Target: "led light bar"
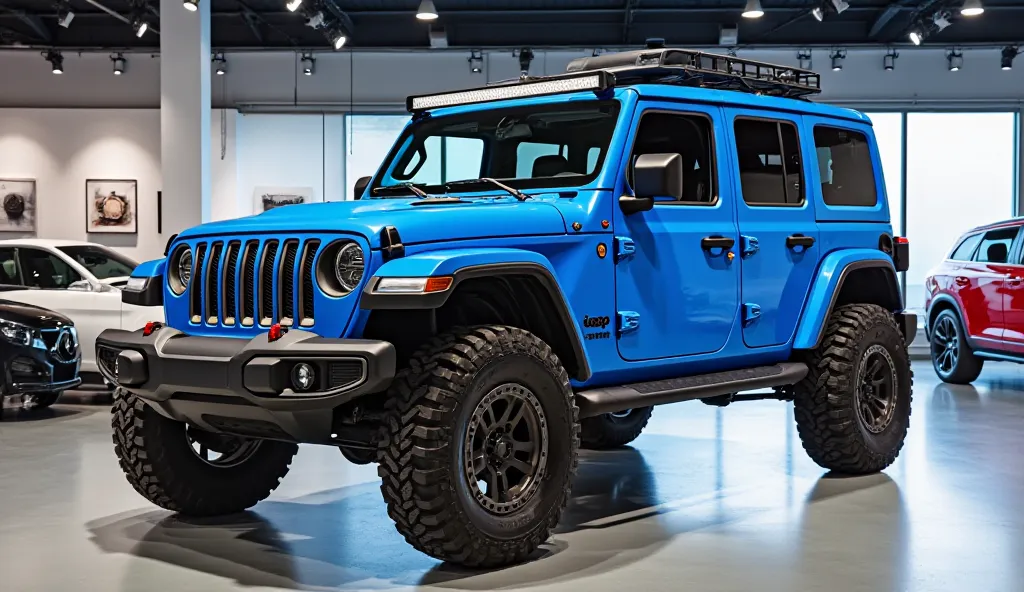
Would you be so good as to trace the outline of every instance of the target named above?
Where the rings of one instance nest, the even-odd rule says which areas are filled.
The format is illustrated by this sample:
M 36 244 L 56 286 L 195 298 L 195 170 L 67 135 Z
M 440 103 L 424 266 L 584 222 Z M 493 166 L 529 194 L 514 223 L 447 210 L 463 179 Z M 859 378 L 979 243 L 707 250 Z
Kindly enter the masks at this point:
M 612 88 L 615 83 L 614 75 L 604 70 L 581 75 L 546 77 L 538 80 L 455 92 L 420 96 L 410 96 L 407 100 L 407 111 L 415 112 L 438 108 L 528 97 L 532 97 L 589 90 L 599 92 Z

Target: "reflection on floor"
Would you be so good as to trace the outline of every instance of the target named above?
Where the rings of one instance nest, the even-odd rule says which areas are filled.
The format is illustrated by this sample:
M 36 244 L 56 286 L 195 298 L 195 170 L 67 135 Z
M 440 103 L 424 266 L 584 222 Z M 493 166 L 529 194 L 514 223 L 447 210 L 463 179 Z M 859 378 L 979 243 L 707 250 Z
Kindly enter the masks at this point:
M 753 402 L 715 409 L 695 402 L 657 409 L 647 432 L 629 449 L 584 455 L 571 502 L 557 533 L 531 563 L 492 572 L 471 572 L 443 565 L 411 550 L 393 529 L 380 499 L 374 468 L 348 465 L 337 450 L 304 446 L 280 490 L 246 515 L 214 520 L 185 520 L 146 504 L 123 479 L 112 455 L 106 407 L 63 404 L 33 414 L 7 408 L 0 434 L 0 589 L 22 592 L 49 590 L 225 590 L 248 588 L 298 590 L 427 589 L 648 590 L 997 591 L 1024 590 L 1024 366 L 990 364 L 974 388 L 938 384 L 929 365 L 917 364 L 911 437 L 899 461 L 884 474 L 858 478 L 830 477 L 807 459 L 796 436 L 790 407 L 780 402 Z

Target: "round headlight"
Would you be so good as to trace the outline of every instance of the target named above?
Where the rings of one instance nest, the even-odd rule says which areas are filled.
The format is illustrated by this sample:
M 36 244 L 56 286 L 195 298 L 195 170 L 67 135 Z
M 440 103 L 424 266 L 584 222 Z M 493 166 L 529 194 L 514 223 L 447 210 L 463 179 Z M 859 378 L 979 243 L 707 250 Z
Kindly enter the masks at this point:
M 190 248 L 183 251 L 183 252 L 178 261 L 177 268 L 178 266 L 178 276 L 183 285 L 187 286 L 189 284 L 192 270 L 192 256 Z
M 168 283 L 170 288 L 174 294 L 179 295 L 183 294 L 187 288 L 191 277 L 193 262 L 193 258 L 190 248 L 186 245 L 182 245 L 173 252 L 168 265 Z
M 340 286 L 344 292 L 351 292 L 357 288 L 362 279 L 364 271 L 364 259 L 362 249 L 358 244 L 351 242 L 346 244 L 338 251 L 335 263 L 335 274 Z

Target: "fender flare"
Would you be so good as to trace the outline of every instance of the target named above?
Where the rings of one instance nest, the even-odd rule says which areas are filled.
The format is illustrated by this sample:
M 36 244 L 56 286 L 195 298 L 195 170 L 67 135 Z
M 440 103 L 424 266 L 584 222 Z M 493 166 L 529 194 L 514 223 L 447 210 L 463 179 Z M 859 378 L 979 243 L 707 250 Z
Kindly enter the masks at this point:
M 902 309 L 902 296 L 900 295 L 898 278 L 892 260 L 876 249 L 847 249 L 828 254 L 820 264 L 816 278 L 812 286 L 794 337 L 793 350 L 815 349 L 820 344 L 827 321 L 833 310 L 844 283 L 852 272 L 868 268 L 882 268 L 892 275 L 892 286 L 896 291 L 895 295 Z
M 437 309 L 444 305 L 462 282 L 476 278 L 515 275 L 526 275 L 536 279 L 552 300 L 563 331 L 568 337 L 578 370 L 574 378 L 581 381 L 589 379 L 591 372 L 581 335 L 570 306 L 555 276 L 554 270 L 547 258 L 535 252 L 509 248 L 467 248 L 424 252 L 392 260 L 381 266 L 365 285 L 360 298 L 360 308 L 367 310 L 418 310 Z M 449 288 L 441 292 L 426 294 L 382 294 L 374 291 L 381 278 L 404 277 L 432 277 L 451 276 L 454 280 Z
M 166 257 L 141 263 L 131 273 L 131 278 L 144 278 L 146 282 L 141 290 L 130 290 L 125 287 L 121 289 L 121 299 L 123 303 L 139 306 L 154 307 L 163 305 L 164 276 L 166 265 Z
M 966 324 L 966 317 L 959 303 L 950 294 L 941 293 L 934 297 L 929 307 L 925 312 L 924 326 L 926 338 L 930 339 L 930 333 L 932 318 L 932 313 L 938 304 L 949 304 L 958 318 L 964 333 L 964 338 L 973 349 L 975 345 Z

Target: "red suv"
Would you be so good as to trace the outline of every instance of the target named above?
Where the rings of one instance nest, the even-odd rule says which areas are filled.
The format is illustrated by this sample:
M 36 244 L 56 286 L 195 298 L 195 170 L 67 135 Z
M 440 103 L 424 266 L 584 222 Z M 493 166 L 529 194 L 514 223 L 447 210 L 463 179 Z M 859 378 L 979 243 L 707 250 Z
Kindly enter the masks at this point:
M 928 337 L 933 365 L 938 376 L 945 382 L 964 384 L 972 382 L 980 373 L 985 359 L 1024 362 L 1024 267 L 1022 263 L 1022 245 L 1024 232 L 1020 232 L 1024 220 L 1018 219 L 992 224 L 969 231 L 960 238 L 945 260 L 925 280 Z

